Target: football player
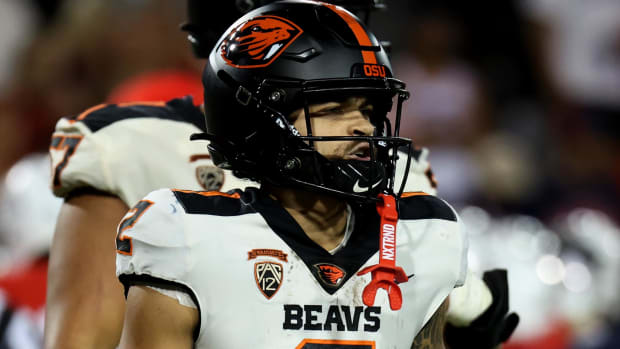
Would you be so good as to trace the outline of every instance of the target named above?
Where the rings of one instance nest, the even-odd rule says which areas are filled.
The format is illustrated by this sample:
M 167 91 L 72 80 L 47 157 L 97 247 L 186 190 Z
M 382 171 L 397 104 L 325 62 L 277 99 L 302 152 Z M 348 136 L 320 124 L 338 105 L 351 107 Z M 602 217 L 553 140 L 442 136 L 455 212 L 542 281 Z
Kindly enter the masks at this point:
M 49 348 L 92 347 L 114 347 L 119 340 L 124 304 L 121 288 L 113 274 L 111 235 L 120 217 L 141 197 L 150 191 L 162 187 L 182 187 L 192 189 L 226 190 L 253 184 L 238 180 L 227 171 L 216 168 L 203 148 L 186 142 L 190 134 L 204 129 L 202 116 L 188 98 L 167 102 L 103 105 L 92 108 L 77 116 L 62 119 L 58 122 L 50 150 L 53 162 L 53 185 L 55 194 L 66 199 L 59 217 L 51 253 L 51 264 L 49 270 L 45 345 Z M 219 35 L 234 18 L 255 6 L 252 2 L 225 2 L 219 12 L 210 11 L 208 3 L 202 0 L 190 0 L 188 8 L 189 20 L 184 26 L 197 57 L 206 57 Z M 407 187 L 430 193 L 436 192 L 425 150 L 414 150 Z M 331 2 L 343 5 L 367 19 L 370 11 L 383 7 L 380 0 L 336 0 Z M 491 304 L 487 297 L 473 312 L 471 305 L 466 311 L 449 309 L 462 324 L 472 320 Z M 403 171 L 405 162 L 399 162 L 398 167 Z M 127 172 L 141 175 L 126 176 Z M 266 3 L 271 1 L 259 1 L 254 3 Z
M 120 348 L 442 348 L 448 294 L 466 280 L 467 239 L 457 213 L 445 201 L 423 192 L 404 192 L 395 186 L 397 148 L 407 148 L 405 162 L 411 158 L 411 141 L 398 136 L 401 105 L 408 96 L 404 83 L 393 77 L 386 52 L 356 17 L 342 8 L 322 2 L 291 0 L 266 5 L 244 15 L 225 32 L 212 52 L 204 72 L 206 131 L 192 138 L 209 140 L 208 150 L 215 165 L 261 183 L 261 187 L 227 192 L 163 189 L 152 192 L 134 206 L 119 224 L 117 240 L 117 273 L 126 290 L 128 300 Z M 393 104 L 397 112 L 393 125 L 386 116 Z
M 130 207 L 152 190 L 164 187 L 178 187 L 197 190 L 226 190 L 254 185 L 250 181 L 238 179 L 228 171 L 215 167 L 204 145 L 189 142 L 189 135 L 204 130 L 204 116 L 189 98 L 180 98 L 166 102 L 124 103 L 95 106 L 78 115 L 60 119 L 51 140 L 50 151 L 52 159 L 52 185 L 54 194 L 65 199 L 57 221 L 50 253 L 46 303 L 45 348 L 115 348 L 119 341 L 125 304 L 122 287 L 114 275 L 114 235 L 119 221 Z M 198 58 L 206 58 L 219 36 L 236 18 L 260 4 L 272 1 L 229 1 L 220 3 L 221 9 L 212 11 L 212 4 L 204 0 L 188 0 L 188 22 L 183 26 Z M 335 0 L 362 15 L 380 6 L 380 0 Z M 420 163 L 411 167 L 420 171 L 419 176 L 411 175 L 409 183 L 415 182 L 414 177 L 418 177 L 419 190 L 434 191 L 426 176 L 428 164 L 421 156 Z

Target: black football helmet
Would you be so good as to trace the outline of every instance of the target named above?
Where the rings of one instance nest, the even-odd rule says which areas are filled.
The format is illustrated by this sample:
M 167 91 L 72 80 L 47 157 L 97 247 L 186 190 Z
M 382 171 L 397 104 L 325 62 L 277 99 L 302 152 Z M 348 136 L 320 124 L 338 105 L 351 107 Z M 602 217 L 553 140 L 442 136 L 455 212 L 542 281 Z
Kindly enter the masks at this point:
M 188 32 L 188 39 L 196 56 L 200 58 L 207 58 L 211 50 L 224 31 L 237 19 L 246 13 L 258 7 L 274 2 L 276 0 L 232 0 L 218 1 L 217 7 L 214 7 L 213 1 L 203 0 L 187 0 L 187 21 L 181 25 L 181 29 Z M 386 7 L 383 0 L 328 0 L 327 2 L 342 6 L 359 16 L 363 16 L 366 22 L 369 21 L 370 13 L 376 10 L 384 10 Z
M 363 202 L 374 202 L 379 193 L 394 193 L 394 178 L 398 147 L 408 147 L 409 153 L 405 175 L 408 171 L 411 153 L 411 140 L 398 137 L 401 105 L 409 96 L 404 83 L 392 77 L 391 65 L 385 52 L 374 36 L 356 16 L 340 7 L 322 2 L 297 0 L 275 2 L 252 11 L 235 22 L 220 39 L 211 53 L 203 74 L 207 133 L 193 135 L 192 139 L 206 139 L 210 141 L 208 148 L 214 162 L 220 167 L 233 170 L 235 175 L 280 186 L 291 186 L 338 195 Z M 338 137 L 313 135 L 309 117 L 309 104 L 343 100 L 353 96 L 365 96 L 374 107 L 369 119 L 376 129 L 372 136 L 343 135 Z M 327 159 L 314 149 L 315 142 L 346 141 L 368 142 L 370 161 Z M 290 112 L 304 108 L 308 135 L 303 137 L 289 122 Z M 395 100 L 397 108 L 395 123 L 392 127 L 387 115 Z M 400 190 L 404 187 L 405 177 Z

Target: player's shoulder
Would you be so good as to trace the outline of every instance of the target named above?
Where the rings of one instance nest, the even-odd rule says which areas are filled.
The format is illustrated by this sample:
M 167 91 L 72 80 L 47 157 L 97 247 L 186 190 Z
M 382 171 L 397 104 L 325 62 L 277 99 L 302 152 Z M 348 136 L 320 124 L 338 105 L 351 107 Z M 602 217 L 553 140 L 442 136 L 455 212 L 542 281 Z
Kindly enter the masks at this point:
M 156 102 L 137 102 L 113 104 L 102 104 L 91 107 L 80 113 L 70 117 L 62 118 L 57 125 L 57 129 L 80 123 L 86 126 L 93 133 L 113 124 L 126 120 L 133 120 L 143 118 L 154 118 L 162 120 L 176 121 L 193 124 L 200 129 L 204 129 L 204 118 L 199 108 L 194 105 L 191 96 L 174 99 L 166 102 L 162 101 Z
M 210 191 L 193 191 L 189 190 L 171 189 L 172 193 L 183 208 L 184 212 L 188 214 L 197 214 L 219 216 L 236 216 L 255 212 L 249 203 L 248 197 L 253 193 L 237 189 L 228 192 Z
M 184 240 L 183 236 L 194 233 L 193 227 L 197 220 L 189 216 L 200 215 L 200 225 L 216 225 L 211 220 L 217 216 L 235 216 L 247 213 L 254 213 L 250 206 L 243 203 L 244 192 L 240 190 L 225 193 L 213 191 L 195 191 L 171 189 L 166 188 L 152 191 L 134 205 L 123 218 L 118 226 L 117 245 L 117 252 L 126 255 L 132 255 L 136 247 L 156 244 L 163 249 L 175 246 Z
M 423 192 L 405 192 L 399 199 L 399 218 L 402 220 L 436 219 L 451 221 L 458 221 L 458 215 L 451 205 L 444 200 L 436 196 Z

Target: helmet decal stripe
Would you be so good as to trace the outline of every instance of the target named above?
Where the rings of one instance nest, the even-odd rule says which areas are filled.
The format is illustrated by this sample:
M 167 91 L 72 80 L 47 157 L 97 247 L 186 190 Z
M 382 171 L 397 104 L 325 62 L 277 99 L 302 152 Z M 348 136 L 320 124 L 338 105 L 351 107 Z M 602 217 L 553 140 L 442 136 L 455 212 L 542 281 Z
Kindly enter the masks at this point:
M 371 41 L 365 29 L 361 26 L 359 22 L 347 12 L 336 6 L 332 4 L 322 3 L 322 5 L 326 6 L 337 14 L 346 22 L 349 27 L 353 32 L 360 46 L 372 46 Z M 361 52 L 364 63 L 375 64 L 377 63 L 376 55 L 373 51 L 367 50 L 362 50 Z

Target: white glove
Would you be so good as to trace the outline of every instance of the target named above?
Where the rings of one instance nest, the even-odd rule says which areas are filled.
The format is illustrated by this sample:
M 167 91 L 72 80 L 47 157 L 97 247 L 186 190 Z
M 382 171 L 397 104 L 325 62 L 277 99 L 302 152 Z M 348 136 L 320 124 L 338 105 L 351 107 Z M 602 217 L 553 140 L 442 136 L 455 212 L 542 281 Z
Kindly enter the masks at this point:
M 470 325 L 472 321 L 479 317 L 483 313 L 487 310 L 492 303 L 493 299 L 492 295 L 489 289 L 482 279 L 469 270 L 468 270 L 465 283 L 462 287 L 456 288 L 449 294 L 449 307 L 447 317 L 448 322 L 457 327 L 464 327 Z

